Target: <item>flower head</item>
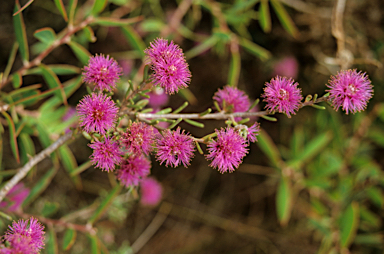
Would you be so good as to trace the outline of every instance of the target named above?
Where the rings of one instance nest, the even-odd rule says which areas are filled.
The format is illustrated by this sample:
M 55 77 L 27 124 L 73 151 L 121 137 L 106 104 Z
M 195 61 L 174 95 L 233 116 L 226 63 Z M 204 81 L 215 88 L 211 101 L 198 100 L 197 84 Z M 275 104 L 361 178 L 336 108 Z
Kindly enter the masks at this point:
M 168 103 L 169 99 L 169 95 L 166 94 L 163 88 L 157 87 L 155 87 L 151 92 L 146 95 L 148 95 L 150 96 L 148 104 L 148 106 L 153 108 L 155 109 L 159 109 L 166 105 Z
M 157 141 L 156 147 L 157 151 L 157 159 L 161 164 L 165 162 L 166 167 L 171 166 L 176 167 L 182 163 L 186 167 L 190 165 L 190 161 L 194 154 L 194 145 L 192 137 L 188 134 L 184 134 L 184 129 L 181 133 L 180 127 L 175 131 L 171 131 L 168 129 L 163 131 L 161 137 Z
M 28 220 L 24 221 L 25 220 L 21 219 L 17 222 L 14 221 L 4 236 L 5 240 L 9 241 L 10 247 L 8 248 L 13 251 L 9 253 L 15 253 L 32 254 L 39 253 L 44 246 L 45 234 L 44 230 L 44 226 L 39 223 L 36 219 L 32 217 Z
M 291 56 L 289 56 L 281 59 L 277 62 L 275 63 L 273 73 L 274 76 L 278 75 L 281 76 L 285 76 L 295 78 L 297 77 L 299 66 L 298 62 L 295 57 Z
M 131 125 L 123 135 L 122 143 L 125 145 L 127 150 L 131 152 L 136 154 L 143 153 L 147 155 L 151 152 L 153 148 L 152 146 L 154 142 L 154 138 L 155 132 L 153 127 L 145 123 L 141 122 L 135 122 L 131 124 Z
M 188 65 L 185 59 L 184 54 L 178 45 L 174 44 L 172 40 L 168 46 L 168 40 L 159 38 L 149 44 L 151 46 L 144 51 L 147 56 L 147 64 L 151 65 L 154 72 L 152 77 L 155 84 L 165 89 L 166 94 L 172 94 L 179 91 L 177 90 L 187 87 L 189 82 L 190 82 L 191 74 L 189 70 Z
M 220 89 L 214 94 L 213 99 L 218 102 L 219 106 L 225 111 L 230 113 L 237 112 L 245 112 L 249 109 L 250 105 L 250 101 L 247 95 L 242 91 L 234 87 L 228 85 L 221 89 Z M 242 118 L 238 117 L 234 120 L 238 121 Z M 224 106 L 225 103 L 225 108 Z
M 260 128 L 260 124 L 256 122 L 252 125 L 252 126 L 248 128 L 248 132 L 247 137 L 248 142 L 253 142 L 253 143 L 257 141 L 257 137 L 259 134 Z
M 355 68 L 354 70 L 347 70 L 341 71 L 335 76 L 331 76 L 331 79 L 329 81 L 329 85 L 326 85 L 331 89 L 327 90 L 330 94 L 329 97 L 331 100 L 333 106 L 336 111 L 341 107 L 345 110 L 347 115 L 350 112 L 354 113 L 359 112 L 365 109 L 369 100 L 373 95 L 373 87 L 370 80 L 368 78 L 365 73 L 358 72 Z
M 212 161 L 210 165 L 211 167 L 218 168 L 219 173 L 232 172 L 242 163 L 243 158 L 247 153 L 248 151 L 246 147 L 247 146 L 246 141 L 234 128 L 227 127 L 226 129 L 216 130 L 217 138 L 216 140 L 211 140 L 208 145 L 208 149 L 209 153 L 206 157 L 207 159 Z
M 293 79 L 288 79 L 285 77 L 276 76 L 274 79 L 271 79 L 270 83 L 266 83 L 266 87 L 264 89 L 264 93 L 262 96 L 267 104 L 266 107 L 269 110 L 274 111 L 276 110 L 281 113 L 285 113 L 290 119 L 291 115 L 289 114 L 295 114 L 295 110 L 298 110 L 300 103 L 303 98 L 301 94 L 301 89 L 297 88 L 298 84 L 297 81 L 295 84 Z
M 160 183 L 153 178 L 146 178 L 144 179 L 143 179 L 140 185 L 141 194 L 141 198 L 140 201 L 142 205 L 147 206 L 154 206 L 158 204 L 161 200 L 162 194 L 162 187 Z
M 136 186 L 138 185 L 141 179 L 146 177 L 150 173 L 151 163 L 144 155 L 139 155 L 137 156 L 132 156 L 130 157 L 122 163 L 120 168 L 117 172 L 116 175 L 120 182 L 127 187 L 135 185 Z
M 90 158 L 91 158 L 92 164 L 96 164 L 96 167 L 101 168 L 104 172 L 104 170 L 108 172 L 114 170 L 115 168 L 115 164 L 120 164 L 122 159 L 121 157 L 122 153 L 119 148 L 119 144 L 108 137 L 105 137 L 103 141 L 96 141 L 88 145 L 93 149 L 93 153 Z
M 119 78 L 122 72 L 122 69 L 115 60 L 107 55 L 106 57 L 102 54 L 96 55 L 90 58 L 88 65 L 84 67 L 83 78 L 84 82 L 91 85 L 95 85 L 94 89 L 105 90 L 110 91 L 116 87 L 116 82 Z
M 104 94 L 97 94 L 93 93 L 92 95 L 86 95 L 79 103 L 76 108 L 80 119 L 80 124 L 86 132 L 97 132 L 103 135 L 106 131 L 114 126 L 116 120 L 118 109 L 115 105 L 111 98 Z
M 8 193 L 4 201 L 1 202 L 0 205 L 1 208 L 6 207 L 8 211 L 12 212 L 21 209 L 21 206 L 24 200 L 26 199 L 30 192 L 30 189 L 25 187 L 24 183 L 20 182 L 21 183 L 16 184 Z

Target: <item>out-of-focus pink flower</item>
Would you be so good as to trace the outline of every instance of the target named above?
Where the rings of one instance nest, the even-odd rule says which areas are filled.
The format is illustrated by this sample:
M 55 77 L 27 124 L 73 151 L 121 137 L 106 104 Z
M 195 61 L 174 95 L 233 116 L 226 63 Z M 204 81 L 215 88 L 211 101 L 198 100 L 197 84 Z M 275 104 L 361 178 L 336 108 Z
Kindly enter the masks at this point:
M 43 250 L 45 237 L 44 236 L 45 232 L 44 231 L 44 226 L 39 223 L 36 219 L 32 217 L 28 220 L 24 221 L 22 218 L 18 222 L 14 221 L 4 236 L 4 239 L 8 241 L 10 245 L 9 250 L 12 250 L 11 254 L 35 254 L 39 253 L 42 248 Z
M 6 208 L 9 212 L 13 212 L 18 210 L 20 209 L 22 204 L 30 192 L 30 189 L 25 187 L 24 183 L 20 182 L 14 186 L 8 193 L 5 198 L 0 204 L 1 209 L 2 208 Z
M 276 76 L 275 78 L 271 79 L 270 83 L 266 82 L 266 86 L 264 89 L 264 93 L 262 96 L 267 104 L 265 108 L 271 111 L 277 111 L 280 113 L 285 113 L 290 119 L 291 114 L 295 114 L 295 110 L 299 110 L 298 109 L 303 98 L 301 94 L 301 89 L 297 87 L 298 83 L 294 83 L 293 79 L 289 79 L 285 77 Z
M 119 165 L 120 164 L 122 159 L 121 157 L 122 153 L 119 146 L 118 142 L 114 141 L 110 138 L 109 137 L 105 137 L 103 141 L 96 141 L 88 145 L 93 149 L 93 153 L 90 158 L 91 158 L 92 164 L 96 164 L 96 167 L 101 168 L 104 172 L 104 170 L 108 172 L 113 171 L 115 168 L 115 164 Z
M 156 180 L 153 178 L 147 177 L 149 178 L 144 178 L 141 182 L 140 186 L 141 188 L 141 197 L 140 201 L 142 205 L 147 206 L 155 206 L 161 201 L 162 195 L 162 187 L 160 183 Z
M 83 77 L 83 81 L 88 84 L 96 86 L 93 89 L 98 89 L 102 91 L 105 90 L 110 91 L 116 87 L 116 83 L 121 75 L 122 69 L 115 60 L 107 55 L 106 57 L 102 54 L 91 57 L 89 60 L 88 66 L 84 67 Z
M 134 65 L 134 63 L 132 59 L 128 59 L 124 58 L 125 59 L 119 59 L 118 61 L 122 69 L 122 71 L 123 75 L 128 76 L 131 72 Z
M 328 86 L 330 89 L 325 91 L 330 93 L 329 99 L 330 98 L 333 106 L 336 111 L 341 107 L 347 114 L 350 112 L 354 113 L 359 112 L 365 109 L 369 100 L 373 95 L 373 87 L 366 73 L 359 72 L 355 69 L 353 70 L 348 70 L 340 71 L 336 76 L 332 76 Z
M 273 72 L 273 76 L 282 76 L 291 77 L 294 79 L 296 79 L 298 74 L 298 68 L 299 66 L 297 61 L 295 57 L 289 56 L 291 57 L 286 57 L 282 59 L 275 63 Z
M 172 94 L 179 91 L 179 89 L 186 88 L 190 82 L 191 74 L 182 49 L 171 41 L 168 46 L 168 40 L 159 38 L 150 43 L 150 47 L 144 51 L 147 56 L 146 63 L 150 65 L 153 72 L 152 78 L 155 85 L 159 85 L 160 87 L 164 88 L 167 94 Z
M 159 87 L 155 87 L 152 91 L 147 94 L 148 95 L 150 96 L 148 104 L 148 106 L 154 109 L 160 109 L 169 103 L 169 95 L 166 94 L 163 88 Z
M 120 169 L 118 169 L 116 175 L 120 182 L 127 187 L 134 186 L 138 185 L 141 179 L 145 178 L 150 173 L 151 163 L 144 155 L 135 155 L 137 156 L 132 156 L 122 162 Z
M 257 141 L 257 137 L 259 134 L 260 128 L 260 124 L 256 122 L 250 127 L 249 126 L 247 133 L 248 131 L 247 138 L 248 142 L 255 142 Z

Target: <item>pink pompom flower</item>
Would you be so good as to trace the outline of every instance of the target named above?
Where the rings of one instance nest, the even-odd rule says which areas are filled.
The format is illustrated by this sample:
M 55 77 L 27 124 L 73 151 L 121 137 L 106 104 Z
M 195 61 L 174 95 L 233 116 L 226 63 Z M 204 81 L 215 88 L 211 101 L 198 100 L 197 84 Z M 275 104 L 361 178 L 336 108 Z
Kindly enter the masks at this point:
M 147 56 L 146 63 L 151 66 L 151 68 L 153 71 L 152 80 L 154 84 L 164 88 L 167 94 L 172 94 L 179 91 L 179 89 L 186 88 L 190 82 L 191 74 L 183 52 L 181 48 L 172 41 L 168 45 L 168 40 L 160 38 L 158 38 L 149 44 L 151 46 L 144 51 Z
M 208 145 L 208 150 L 209 154 L 205 157 L 213 162 L 209 165 L 214 168 L 218 168 L 219 173 L 232 172 L 242 163 L 242 160 L 248 152 L 246 140 L 233 128 L 228 127 L 220 130 L 216 130 L 217 137 L 216 140 L 212 139 Z
M 260 128 L 260 124 L 256 122 L 250 127 L 248 127 L 247 132 L 247 138 L 248 142 L 253 142 L 253 143 L 257 141 L 257 137 L 259 134 Z
M 122 153 L 119 146 L 118 142 L 114 141 L 110 138 L 109 137 L 105 137 L 103 141 L 95 141 L 87 146 L 91 147 L 93 149 L 93 153 L 90 158 L 93 165 L 96 164 L 96 167 L 100 168 L 104 171 L 105 171 L 109 172 L 114 170 L 116 164 L 118 165 L 120 164 L 122 159 L 121 157 Z
M 122 142 L 125 146 L 128 151 L 132 153 L 137 154 L 143 153 L 147 155 L 152 151 L 154 142 L 155 131 L 153 127 L 145 123 L 141 122 L 133 122 L 127 130 L 122 136 Z
M 369 100 L 373 95 L 373 87 L 366 73 L 359 72 L 358 73 L 356 69 L 352 70 L 345 70 L 341 71 L 335 76 L 331 76 L 331 79 L 329 81 L 329 85 L 327 85 L 330 89 L 325 91 L 330 93 L 329 97 L 333 106 L 336 111 L 341 107 L 348 114 L 350 112 L 354 113 L 362 111 L 365 109 Z
M 140 155 L 136 156 L 132 156 L 122 162 L 120 169 L 118 169 L 116 175 L 119 180 L 120 180 L 121 184 L 125 185 L 127 188 L 131 186 L 137 186 L 141 180 L 142 179 L 149 175 L 151 166 L 151 162 L 143 155 Z
M 294 80 L 291 78 L 289 79 L 285 77 L 276 76 L 275 78 L 271 79 L 270 83 L 266 83 L 266 87 L 264 89 L 264 93 L 262 96 L 267 104 L 266 108 L 271 111 L 277 111 L 280 113 L 285 113 L 290 119 L 291 114 L 295 114 L 295 110 L 298 110 L 300 105 L 303 98 L 301 94 L 301 89 L 297 87 L 298 83 L 294 83 Z
M 87 66 L 84 67 L 83 77 L 83 81 L 88 84 L 96 86 L 93 89 L 98 89 L 102 91 L 105 90 L 110 91 L 116 87 L 116 83 L 121 75 L 122 73 L 122 69 L 115 60 L 107 55 L 106 57 L 102 54 L 96 55 L 90 58 Z
M 250 101 L 247 95 L 242 91 L 234 87 L 227 85 L 222 89 L 218 89 L 218 91 L 214 94 L 213 98 L 225 112 L 231 113 L 236 112 L 247 112 L 250 106 Z M 237 121 L 241 119 L 240 117 L 236 117 L 235 120 Z M 224 106 L 225 103 L 225 108 Z
M 157 151 L 156 156 L 161 165 L 164 161 L 167 167 L 169 166 L 176 167 L 182 163 L 186 168 L 189 164 L 190 166 L 190 161 L 194 154 L 194 142 L 191 136 L 187 134 L 184 134 L 184 129 L 182 132 L 180 128 L 177 128 L 177 130 L 171 131 L 168 129 L 163 131 L 161 137 L 157 141 L 156 147 Z
M 31 217 L 30 219 L 25 221 L 21 218 L 18 222 L 14 221 L 4 236 L 4 239 L 8 241 L 11 246 L 7 249 L 12 251 L 9 253 L 22 253 L 35 254 L 39 253 L 42 248 L 43 250 L 45 237 L 44 236 L 45 232 L 44 231 L 44 226 L 39 223 L 35 218 Z
M 97 94 L 93 93 L 92 95 L 86 95 L 79 103 L 76 107 L 80 121 L 80 126 L 87 132 L 97 132 L 101 134 L 105 134 L 107 130 L 111 129 L 114 125 L 117 117 L 118 109 L 115 105 L 114 101 L 111 100 L 111 98 L 104 94 Z
M 29 194 L 30 193 L 30 189 L 25 187 L 24 183 L 20 182 L 14 186 L 8 193 L 5 199 L 0 204 L 0 208 L 2 208 L 6 207 L 6 208 L 9 212 L 13 212 L 21 209 L 22 204 Z
M 162 187 L 160 183 L 153 178 L 146 178 L 142 180 L 140 185 L 141 197 L 140 201 L 142 205 L 147 206 L 155 206 L 161 201 L 162 195 Z

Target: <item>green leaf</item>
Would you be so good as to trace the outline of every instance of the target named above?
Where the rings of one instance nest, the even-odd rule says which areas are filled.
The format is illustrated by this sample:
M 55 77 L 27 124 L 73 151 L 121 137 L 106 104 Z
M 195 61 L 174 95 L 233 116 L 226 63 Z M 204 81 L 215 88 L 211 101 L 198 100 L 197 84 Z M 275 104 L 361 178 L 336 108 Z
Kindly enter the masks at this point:
M 279 20 L 286 31 L 290 34 L 295 38 L 297 38 L 299 33 L 297 28 L 285 9 L 279 0 L 270 0 L 271 4 L 275 11 Z
M 14 43 L 9 56 L 8 62 L 4 71 L 3 76 L 2 78 L 0 73 L 0 79 L 1 77 L 4 81 L 5 80 L 7 79 L 10 72 L 12 68 L 13 64 L 15 60 L 18 49 L 19 46 L 17 42 L 14 42 Z
M 68 24 L 73 24 L 74 17 L 78 1 L 79 0 L 70 0 L 68 6 Z
M 26 133 L 21 132 L 18 138 L 20 142 L 19 141 L 20 146 L 21 160 L 23 164 L 27 163 L 29 161 L 30 157 L 30 156 L 34 156 L 36 153 L 34 144 L 30 136 Z
M 56 213 L 58 211 L 59 207 L 59 203 L 55 202 L 54 203 L 45 201 L 47 202 L 44 202 L 44 206 L 41 211 L 41 215 L 45 217 L 46 218 L 50 217 Z
M 227 82 L 230 86 L 235 87 L 237 86 L 240 74 L 241 68 L 241 59 L 240 54 L 238 50 L 231 50 L 231 59 L 229 69 L 228 78 L 228 82 Z M 236 45 L 237 47 L 239 46 L 237 45 Z
M 88 41 L 93 43 L 96 42 L 97 38 L 95 37 L 94 32 L 90 26 L 86 26 L 83 30 L 84 33 L 86 38 L 87 38 Z
M 88 161 L 82 164 L 77 168 L 73 170 L 70 174 L 71 177 L 78 175 L 89 168 L 90 167 L 92 166 L 92 161 Z
M 366 192 L 371 201 L 379 208 L 383 208 L 384 204 L 384 196 L 382 192 L 378 187 L 374 186 L 373 186 L 366 189 Z
M 285 177 L 282 177 L 279 184 L 277 191 L 276 198 L 276 204 L 277 216 L 281 225 L 283 226 L 287 225 L 291 215 L 293 200 L 293 194 L 291 185 L 289 179 Z
M 119 194 L 122 189 L 122 186 L 118 184 L 110 191 L 110 192 L 107 196 L 101 203 L 95 212 L 89 220 L 88 223 L 93 224 L 98 220 L 98 219 L 112 203 L 113 199 Z
M 72 152 L 67 145 L 63 145 L 58 149 L 60 157 L 64 167 L 68 173 L 69 174 L 70 174 L 75 171 L 74 170 L 78 168 L 78 165 L 76 159 L 73 154 Z M 81 188 L 81 178 L 77 175 L 72 177 L 71 177 L 75 184 L 77 188 Z
M 13 17 L 13 24 L 14 26 L 16 39 L 19 45 L 19 50 L 24 64 L 28 63 L 29 59 L 29 53 L 28 44 L 25 25 L 22 14 L 21 12 L 14 16 Z M 19 1 L 16 1 L 14 11 L 15 14 L 20 8 L 20 6 Z
M 67 98 L 62 85 L 56 74 L 47 66 L 43 64 L 42 64 L 39 66 L 42 72 L 42 74 L 46 82 L 50 88 L 60 88 L 55 93 L 58 98 L 61 98 L 64 104 L 67 105 Z
M 17 141 L 15 125 L 10 115 L 7 113 L 3 111 L 1 112 L 6 119 L 8 124 L 10 135 L 10 141 L 11 149 L 15 158 L 18 164 L 20 161 L 19 150 Z
M 342 247 L 346 247 L 348 248 L 352 243 L 356 235 L 359 224 L 359 204 L 355 201 L 353 201 L 346 209 L 343 213 L 340 218 L 340 242 Z
M 12 77 L 12 83 L 14 88 L 18 88 L 21 87 L 22 83 L 22 78 L 20 73 L 17 72 L 13 74 Z
M 22 205 L 22 207 L 24 207 L 28 205 L 32 202 L 38 197 L 40 196 L 40 194 L 44 192 L 51 182 L 53 178 L 56 174 L 58 170 L 54 168 L 51 168 L 51 169 L 47 171 L 35 185 L 31 190 L 28 196 L 24 201 Z
M 68 44 L 76 56 L 80 61 L 83 65 L 87 65 L 90 57 L 91 57 L 91 53 L 90 55 L 89 51 L 79 44 L 73 41 L 72 41 L 69 43 Z
M 81 73 L 81 69 L 78 67 L 72 65 L 64 64 L 53 64 L 51 65 L 45 65 L 49 68 L 57 75 L 70 75 L 77 74 Z M 42 75 L 42 71 L 41 68 L 37 67 L 36 68 L 32 68 L 27 71 L 26 74 L 27 75 L 38 74 Z
M 68 21 L 67 13 L 66 11 L 63 3 L 62 0 L 54 0 L 56 6 L 60 13 L 63 17 L 65 21 Z
M 45 27 L 47 28 L 42 28 L 35 31 L 34 33 L 34 37 L 38 39 L 40 41 L 47 44 L 52 44 L 56 39 L 56 35 L 53 29 L 49 27 Z
M 217 36 L 213 35 L 211 36 L 188 51 L 185 54 L 186 59 L 190 59 L 195 57 L 210 49 L 217 43 L 219 39 Z
M 383 244 L 383 240 L 384 238 L 382 234 L 380 233 L 369 233 L 367 234 L 358 234 L 355 238 L 354 243 L 359 246 L 365 246 L 369 245 L 372 246 L 376 246 L 380 248 Z
M 146 47 L 146 46 L 141 37 L 136 31 L 136 30 L 132 28 L 133 27 L 126 25 L 128 26 L 122 26 L 121 28 L 121 32 L 122 30 L 123 34 L 132 47 L 136 49 L 139 54 L 140 54 L 141 58 L 144 58 L 145 54 L 144 51 Z
M 279 168 L 282 160 L 281 157 L 280 153 L 278 149 L 271 138 L 270 137 L 264 130 L 261 130 L 258 137 L 258 141 L 257 143 L 262 151 L 267 155 L 270 160 L 270 162 L 278 168 Z
M 91 249 L 91 254 L 100 254 L 101 252 L 99 247 L 98 240 L 96 235 L 88 235 L 89 241 L 90 239 Z
M 272 25 L 271 24 L 271 19 L 270 15 L 269 6 L 268 0 L 261 0 L 261 3 L 259 9 L 259 23 L 261 27 L 265 33 L 269 33 L 271 30 Z
M 122 19 L 107 17 L 99 17 L 95 18 L 92 24 L 98 24 L 98 25 L 111 27 L 118 26 L 125 26 L 136 23 L 142 20 L 143 20 L 143 16 L 138 16 L 132 18 Z
M 185 122 L 196 127 L 200 128 L 204 128 L 204 124 L 190 119 L 183 119 Z
M 267 50 L 260 46 L 244 38 L 239 38 L 239 42 L 241 46 L 252 54 L 264 61 L 270 58 L 271 57 L 271 53 Z
M 91 14 L 94 15 L 98 14 L 103 11 L 106 6 L 108 2 L 108 0 L 95 0 L 94 3 L 93 8 L 92 6 Z
M 63 242 L 62 250 L 63 249 L 65 251 L 70 250 L 74 243 L 75 243 L 77 235 L 77 231 L 73 229 L 69 228 L 70 229 L 67 229 L 64 235 Z
M 57 254 L 59 253 L 58 248 L 57 238 L 56 233 L 52 226 L 50 226 L 48 230 L 47 238 L 46 243 L 45 249 L 46 253 L 51 254 Z
M 160 32 L 166 25 L 161 21 L 157 19 L 151 18 L 149 18 L 140 23 L 140 27 L 143 32 Z

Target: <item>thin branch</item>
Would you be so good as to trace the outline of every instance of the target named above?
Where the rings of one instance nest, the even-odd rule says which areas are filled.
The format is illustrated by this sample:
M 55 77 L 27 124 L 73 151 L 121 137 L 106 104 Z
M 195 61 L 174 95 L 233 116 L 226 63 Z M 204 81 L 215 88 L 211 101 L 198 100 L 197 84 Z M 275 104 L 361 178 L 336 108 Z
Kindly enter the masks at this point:
M 32 158 L 21 168 L 19 169 L 17 174 L 12 177 L 4 186 L 0 191 L 0 202 L 2 201 L 9 191 L 11 189 L 28 174 L 29 171 L 38 163 L 48 156 L 71 138 L 74 132 L 70 132 L 62 136 L 56 141 L 48 147 Z

